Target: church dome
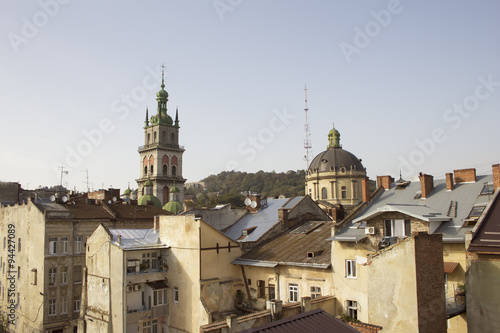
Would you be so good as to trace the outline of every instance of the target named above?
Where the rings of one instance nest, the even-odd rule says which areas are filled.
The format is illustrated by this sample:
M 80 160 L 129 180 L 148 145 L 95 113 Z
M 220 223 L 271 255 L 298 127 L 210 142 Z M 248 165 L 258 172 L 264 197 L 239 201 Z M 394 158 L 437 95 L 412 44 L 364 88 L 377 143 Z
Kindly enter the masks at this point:
M 175 185 L 170 188 L 170 193 L 177 193 L 181 191 L 179 190 Z
M 157 97 L 160 98 L 164 99 L 168 98 L 168 92 L 166 91 L 162 88 L 161 90 L 157 92 Z
M 325 151 L 322 152 L 315 157 L 309 166 L 309 170 L 315 172 L 323 172 L 338 171 L 344 168 L 348 171 L 350 170 L 365 171 L 360 159 L 359 159 L 353 154 L 348 151 L 343 149 L 339 147 L 332 147 L 334 148 L 329 148 Z
M 163 206 L 163 210 L 169 211 L 170 212 L 174 214 L 178 214 L 181 210 L 182 212 L 183 207 L 182 203 L 181 203 L 177 201 L 170 201 Z
M 153 186 L 153 182 L 149 179 L 144 183 L 144 186 Z
M 162 205 L 159 199 L 156 197 L 152 195 L 144 195 L 140 197 L 137 203 L 139 205 L 146 205 L 149 203 L 147 202 L 152 202 L 155 207 L 162 208 Z
M 342 149 L 340 142 L 340 133 L 333 127 L 328 136 L 328 142 L 327 149 L 316 156 L 309 165 L 309 171 L 316 172 L 322 172 L 341 171 L 344 167 L 346 172 L 352 170 L 361 171 L 365 171 L 360 159 L 359 159 L 353 154 L 346 150 Z

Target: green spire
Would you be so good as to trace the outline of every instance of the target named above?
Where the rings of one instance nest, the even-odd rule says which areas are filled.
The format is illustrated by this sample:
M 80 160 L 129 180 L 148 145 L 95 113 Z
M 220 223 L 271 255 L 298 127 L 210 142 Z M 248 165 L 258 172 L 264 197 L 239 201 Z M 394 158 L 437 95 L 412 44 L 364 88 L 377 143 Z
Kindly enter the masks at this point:
M 341 148 L 340 141 L 340 133 L 336 130 L 334 126 L 333 126 L 332 130 L 329 132 L 328 137 L 328 144 L 327 148 Z
M 149 126 L 149 121 L 148 117 L 149 119 L 148 112 L 148 106 L 146 109 L 145 125 L 145 127 L 147 127 Z
M 177 127 L 179 127 L 178 110 L 178 107 L 176 107 L 176 111 L 175 124 L 174 126 Z

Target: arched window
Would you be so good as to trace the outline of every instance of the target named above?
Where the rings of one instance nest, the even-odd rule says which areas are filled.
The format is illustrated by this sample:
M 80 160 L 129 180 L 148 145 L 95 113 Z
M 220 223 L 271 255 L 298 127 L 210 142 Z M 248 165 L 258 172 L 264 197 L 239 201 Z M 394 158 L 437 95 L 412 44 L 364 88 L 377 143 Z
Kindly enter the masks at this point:
M 156 142 L 157 138 L 157 134 L 155 130 L 154 135 L 154 142 Z
M 147 176 L 147 166 L 144 166 L 144 176 Z
M 154 171 L 154 166 L 152 165 L 151 164 L 150 169 L 151 175 L 153 175 Z
M 147 144 L 151 143 L 150 142 L 150 133 L 148 133 L 147 136 Z
M 172 176 L 176 176 L 176 166 L 174 166 L 176 165 L 172 166 Z
M 164 164 L 163 166 L 163 170 L 161 171 L 163 171 L 163 175 L 167 175 L 167 171 L 168 169 L 167 165 Z
M 322 189 L 322 199 L 327 199 L 327 189 L 328 188 L 324 187 Z

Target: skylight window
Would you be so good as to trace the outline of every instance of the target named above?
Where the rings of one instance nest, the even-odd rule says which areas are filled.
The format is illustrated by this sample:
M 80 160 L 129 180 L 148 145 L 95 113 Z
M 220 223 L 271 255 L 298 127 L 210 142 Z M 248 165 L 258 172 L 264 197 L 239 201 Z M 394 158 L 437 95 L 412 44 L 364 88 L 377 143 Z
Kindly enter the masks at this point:
M 474 206 L 469 214 L 468 218 L 477 218 L 481 215 L 485 208 L 485 206 Z
M 493 194 L 494 190 L 494 185 L 492 184 L 487 184 L 485 183 L 483 188 L 480 194 L 481 195 L 489 195 Z

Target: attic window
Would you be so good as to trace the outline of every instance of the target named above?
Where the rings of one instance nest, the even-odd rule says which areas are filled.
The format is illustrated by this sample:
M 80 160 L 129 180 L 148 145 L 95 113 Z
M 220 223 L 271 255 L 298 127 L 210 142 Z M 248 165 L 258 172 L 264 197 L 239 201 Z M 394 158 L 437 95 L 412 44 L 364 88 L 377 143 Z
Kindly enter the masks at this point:
M 310 258 L 314 258 L 315 256 L 315 252 L 307 252 L 307 257 Z
M 416 193 L 414 197 L 414 199 L 420 199 L 422 195 L 420 191 L 416 192 Z
M 253 227 L 242 230 L 242 235 L 245 236 L 246 236 L 252 233 L 257 227 L 255 226 Z
M 485 183 L 483 188 L 480 194 L 481 195 L 489 195 L 493 194 L 494 190 L 494 186 L 493 184 L 489 184 Z
M 468 219 L 473 218 L 477 218 L 481 215 L 485 208 L 485 206 L 474 206 L 469 214 Z

